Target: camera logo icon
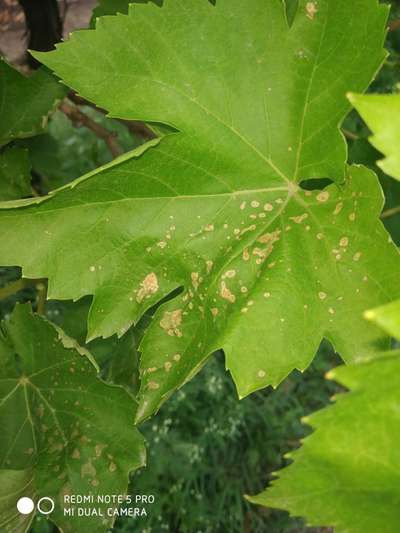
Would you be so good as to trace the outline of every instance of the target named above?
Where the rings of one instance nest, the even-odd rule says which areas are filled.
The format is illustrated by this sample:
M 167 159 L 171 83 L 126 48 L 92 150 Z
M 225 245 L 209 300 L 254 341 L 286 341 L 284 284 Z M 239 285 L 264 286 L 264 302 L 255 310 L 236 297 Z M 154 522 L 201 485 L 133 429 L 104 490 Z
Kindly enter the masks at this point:
M 44 515 L 47 515 L 52 513 L 55 507 L 55 503 L 53 499 L 48 497 L 43 497 L 38 500 L 36 507 L 38 512 Z M 20 514 L 26 515 L 30 514 L 34 511 L 35 507 L 35 503 L 31 498 L 27 497 L 21 497 L 17 503 L 17 509 Z

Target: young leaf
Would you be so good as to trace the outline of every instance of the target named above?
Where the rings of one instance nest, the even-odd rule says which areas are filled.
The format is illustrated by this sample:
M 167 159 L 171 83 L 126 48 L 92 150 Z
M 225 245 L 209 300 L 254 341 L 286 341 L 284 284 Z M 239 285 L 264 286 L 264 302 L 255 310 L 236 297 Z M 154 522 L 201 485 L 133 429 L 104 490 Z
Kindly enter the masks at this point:
M 375 323 L 390 335 L 400 340 L 400 300 L 396 300 L 388 304 L 366 311 L 364 315 L 367 319 Z
M 400 95 L 369 95 L 349 94 L 349 99 L 372 131 L 373 135 L 369 139 L 372 145 L 387 157 L 377 163 L 385 173 L 400 180 L 400 156 L 399 147 L 400 125 Z
M 65 96 L 66 90 L 54 77 L 43 68 L 36 72 L 29 78 L 25 77 L 0 58 L 0 147 L 13 139 L 30 137 L 43 131 L 49 114 L 55 106 L 55 104 Z
M 142 393 L 138 419 L 150 415 L 172 392 L 197 372 L 211 352 L 222 347 L 241 396 L 270 384 L 277 385 L 293 368 L 306 369 L 323 337 L 330 339 L 345 360 L 373 351 L 382 336 L 362 319 L 364 309 L 387 301 L 400 259 L 378 219 L 382 204 L 382 194 L 374 174 L 360 167 L 350 167 L 344 185 L 332 185 L 324 191 L 303 191 L 298 184 L 304 178 L 327 176 L 342 183 L 346 148 L 336 126 L 347 111 L 346 90 L 350 87 L 365 88 L 383 57 L 382 42 L 387 11 L 373 0 L 301 2 L 290 30 L 287 25 L 284 4 L 279 0 L 219 1 L 214 8 L 207 2 L 190 0 L 184 3 L 167 1 L 161 9 L 151 4 L 131 7 L 128 15 L 101 18 L 95 31 L 77 32 L 69 42 L 40 58 L 83 94 L 119 117 L 164 121 L 183 130 L 130 154 L 60 190 L 39 205 L 0 212 L 0 264 L 22 265 L 26 277 L 49 277 L 49 298 L 76 299 L 88 294 L 94 295 L 89 321 L 89 338 L 125 332 L 147 309 L 180 286 L 183 293 L 158 309 L 142 344 Z M 32 250 L 31 243 L 40 236 L 41 249 Z M 353 54 L 355 39 L 363 53 Z
M 389 355 L 355 365 L 343 366 L 329 373 L 329 377 L 351 389 L 350 393 L 337 395 L 335 404 L 305 419 L 316 430 L 303 443 L 301 448 L 288 456 L 295 461 L 279 473 L 279 478 L 263 493 L 248 499 L 254 503 L 270 507 L 288 510 L 292 515 L 305 517 L 309 526 L 333 526 L 336 533 L 390 533 L 397 531 L 400 520 L 400 486 L 399 482 L 400 458 L 399 446 L 400 432 L 399 392 L 400 386 L 400 352 L 394 352 Z
M 28 306 L 18 306 L 9 321 L 2 324 L 3 332 L 0 338 L 0 416 L 2 431 L 0 438 L 0 459 L 1 467 L 8 470 L 33 470 L 33 482 L 37 492 L 37 498 L 50 495 L 55 501 L 55 509 L 50 518 L 64 531 L 71 532 L 86 528 L 104 532 L 112 524 L 113 518 L 63 516 L 64 496 L 71 494 L 123 494 L 126 490 L 130 471 L 144 464 L 143 440 L 133 425 L 136 404 L 131 396 L 121 388 L 107 385 L 98 379 L 93 364 L 83 352 L 78 353 L 71 345 L 70 340 L 41 317 L 31 314 Z M 12 492 L 12 476 L 7 490 Z M 19 494 L 14 494 L 15 506 Z
M 28 150 L 16 147 L 12 147 L 0 153 L 0 200 L 11 200 L 21 198 L 31 195 L 31 188 L 30 184 L 31 178 L 31 167 Z

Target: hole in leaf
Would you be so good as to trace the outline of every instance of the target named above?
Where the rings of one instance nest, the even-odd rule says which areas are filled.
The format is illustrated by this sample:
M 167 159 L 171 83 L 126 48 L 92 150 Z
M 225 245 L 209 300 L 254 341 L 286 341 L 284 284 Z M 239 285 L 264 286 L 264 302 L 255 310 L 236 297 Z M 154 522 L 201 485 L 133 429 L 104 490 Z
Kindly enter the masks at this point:
M 300 183 L 300 187 L 305 190 L 322 190 L 333 183 L 333 181 L 328 178 L 319 178 L 315 179 L 312 179 L 304 180 Z

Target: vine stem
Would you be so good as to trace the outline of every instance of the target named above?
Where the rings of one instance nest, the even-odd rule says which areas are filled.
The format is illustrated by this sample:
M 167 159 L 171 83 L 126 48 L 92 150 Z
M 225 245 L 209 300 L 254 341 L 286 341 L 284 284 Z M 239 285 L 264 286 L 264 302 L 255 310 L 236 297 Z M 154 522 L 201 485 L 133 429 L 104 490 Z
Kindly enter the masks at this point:
M 342 133 L 344 134 L 347 139 L 354 140 L 358 140 L 359 138 L 359 136 L 348 130 L 344 128 L 342 128 Z
M 387 209 L 381 214 L 381 218 L 387 218 L 395 216 L 393 215 L 398 215 L 400 212 L 400 206 L 396 206 L 398 207 L 392 207 L 391 209 Z
M 137 136 L 145 140 L 151 140 L 157 137 L 157 136 L 153 130 L 143 122 L 133 120 L 115 119 L 119 122 L 125 125 L 128 129 L 132 135 Z M 77 105 L 82 105 L 90 107 L 103 114 L 107 116 L 107 111 L 97 106 L 91 102 L 78 95 L 73 91 L 69 91 L 68 98 Z
M 35 287 L 39 289 L 38 285 L 43 284 L 41 285 L 45 286 L 45 280 L 39 279 L 35 279 L 21 278 L 17 280 L 10 283 L 4 287 L 0 288 L 0 300 L 2 300 L 17 293 L 22 290 L 29 288 Z
M 390 31 L 395 31 L 400 28 L 400 19 L 395 19 L 391 21 L 390 20 L 388 28 L 389 30 Z
M 400 213 L 400 206 L 397 206 L 397 207 L 389 209 L 386 210 L 382 212 L 381 217 L 381 219 L 385 219 Z
M 116 135 L 93 120 L 74 105 L 70 105 L 68 102 L 64 101 L 61 104 L 59 109 L 67 116 L 76 127 L 82 126 L 82 125 L 94 132 L 96 136 L 103 140 L 107 145 L 114 159 L 124 153 L 116 138 Z
M 44 281 L 40 281 L 36 283 L 37 295 L 37 313 L 41 315 L 45 315 L 45 307 L 47 296 L 47 286 L 45 282 Z

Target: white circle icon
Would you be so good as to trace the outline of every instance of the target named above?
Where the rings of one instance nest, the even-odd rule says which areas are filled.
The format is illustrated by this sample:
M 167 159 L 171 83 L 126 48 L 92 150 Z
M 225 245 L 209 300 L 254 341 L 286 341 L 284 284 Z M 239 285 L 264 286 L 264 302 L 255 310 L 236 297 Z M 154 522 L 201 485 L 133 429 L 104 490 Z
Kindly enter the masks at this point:
M 34 503 L 32 499 L 28 497 L 23 497 L 18 500 L 17 504 L 17 508 L 20 514 L 24 514 L 25 515 L 32 513 L 34 509 Z
M 48 497 L 41 497 L 37 503 L 37 510 L 42 514 L 47 515 L 53 512 L 55 505 L 54 500 Z M 51 506 L 47 509 L 42 509 L 41 506 L 44 502 L 49 503 L 50 505 Z M 47 503 L 45 507 L 48 507 Z

